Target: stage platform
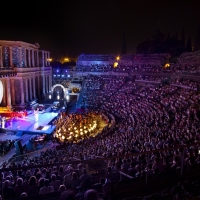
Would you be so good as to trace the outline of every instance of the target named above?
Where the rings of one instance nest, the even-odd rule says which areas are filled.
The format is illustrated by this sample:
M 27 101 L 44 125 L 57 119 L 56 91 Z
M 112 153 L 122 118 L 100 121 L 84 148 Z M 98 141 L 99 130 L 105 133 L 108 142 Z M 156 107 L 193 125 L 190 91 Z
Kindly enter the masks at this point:
M 6 120 L 5 126 L 0 128 L 0 141 L 11 140 L 19 140 L 21 143 L 24 148 L 26 145 L 32 137 L 34 137 L 38 135 L 47 134 L 45 135 L 49 136 L 54 132 L 55 128 L 55 126 L 51 125 L 50 122 L 52 122 L 58 115 L 58 113 L 50 112 L 46 112 L 44 113 L 32 113 L 25 117 L 21 118 L 14 118 Z M 16 151 L 15 147 L 12 147 L 9 152 L 2 156 L 0 156 L 0 168 L 3 163 L 7 161 L 15 155 Z M 34 150 L 38 150 L 40 149 L 36 149 Z
M 54 132 L 55 127 L 49 124 L 51 121 L 57 117 L 58 113 L 50 112 L 46 112 L 44 113 L 35 113 L 30 114 L 25 117 L 21 118 L 12 118 L 6 121 L 5 125 L 4 129 L 3 127 L 4 132 L 11 132 L 15 133 L 18 132 L 22 132 L 25 134 L 52 134 L 53 130 Z

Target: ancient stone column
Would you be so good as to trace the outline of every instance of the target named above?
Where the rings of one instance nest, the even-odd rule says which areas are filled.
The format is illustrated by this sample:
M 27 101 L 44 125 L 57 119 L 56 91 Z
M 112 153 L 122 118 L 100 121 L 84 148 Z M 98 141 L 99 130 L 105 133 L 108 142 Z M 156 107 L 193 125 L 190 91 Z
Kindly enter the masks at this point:
M 21 97 L 21 105 L 24 105 L 24 94 L 23 89 L 24 91 L 23 79 L 20 79 L 20 83 Z
M 22 67 L 22 47 L 19 47 L 19 67 Z
M 6 84 L 7 98 L 7 106 L 11 109 L 12 108 L 11 101 L 11 90 L 10 83 L 10 79 L 8 76 L 6 79 Z
M 42 80 L 43 90 L 43 94 L 47 93 L 45 91 L 45 75 L 42 75 Z
M 34 53 L 34 49 L 32 49 L 32 66 L 35 67 L 35 62 Z
M 37 49 L 37 67 L 39 67 L 39 51 Z
M 29 98 L 28 85 L 28 79 L 25 79 L 25 83 L 26 95 L 26 102 L 29 102 Z
M 10 66 L 12 67 L 13 66 L 12 53 L 12 47 L 9 47 L 10 53 L 9 51 L 10 55 Z
M 2 46 L 0 46 L 0 67 L 3 67 L 3 57 Z
M 4 78 L 2 79 L 1 79 L 3 86 L 3 97 L 2 101 L 3 105 L 6 105 L 6 87 L 5 78 Z
M 29 97 L 31 98 L 29 98 L 31 102 L 33 96 L 32 95 L 32 82 L 30 77 L 29 79 L 29 92 L 30 96 Z
M 31 55 L 30 51 L 32 50 L 28 49 L 28 67 L 31 67 Z
M 40 76 L 37 76 L 37 80 L 36 78 L 37 84 L 36 83 L 37 88 L 36 86 L 37 94 L 37 98 L 40 98 L 41 94 L 40 84 L 41 86 L 40 81 L 41 83 Z
M 48 52 L 49 65 L 50 67 L 50 52 Z
M 11 90 L 12 96 L 11 97 L 12 105 L 13 105 L 17 104 L 15 102 L 15 81 L 13 78 L 11 81 Z
M 45 52 L 45 66 L 49 66 L 47 64 L 47 52 Z
M 35 100 L 36 98 L 36 92 L 35 81 L 35 77 L 33 77 L 33 94 Z
M 42 51 L 42 67 L 44 67 L 44 58 L 45 60 L 44 55 L 44 51 Z
M 49 75 L 49 91 L 51 91 L 52 85 L 52 77 L 53 76 Z
M 50 92 L 49 91 L 48 84 L 48 76 L 45 76 L 45 80 L 47 81 L 45 81 L 46 93 Z
M 26 53 L 27 49 L 25 47 L 24 50 L 24 64 L 25 66 L 23 67 L 27 67 L 27 58 Z

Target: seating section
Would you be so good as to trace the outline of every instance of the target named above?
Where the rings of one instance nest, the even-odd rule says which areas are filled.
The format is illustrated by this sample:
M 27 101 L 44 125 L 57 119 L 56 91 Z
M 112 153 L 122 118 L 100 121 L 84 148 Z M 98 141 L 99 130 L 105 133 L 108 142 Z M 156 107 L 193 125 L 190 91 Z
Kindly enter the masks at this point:
M 174 76 L 181 68 L 173 66 L 167 71 L 156 66 L 151 66 L 147 69 L 137 66 L 123 70 L 125 66 L 120 66 L 113 72 L 128 71 L 130 76 L 103 74 L 89 75 L 85 76 L 84 86 L 77 106 L 81 111 L 67 116 L 66 113 L 62 113 L 55 122 L 55 133 L 60 134 L 67 131 L 70 123 L 81 127 L 85 123 L 89 123 L 85 116 L 90 115 L 93 122 L 99 115 L 106 125 L 100 132 L 82 137 L 75 136 L 74 139 L 60 141 L 54 137 L 54 148 L 44 150 L 39 155 L 32 157 L 25 157 L 19 162 L 13 162 L 2 170 L 2 183 L 4 194 L 8 194 L 7 191 L 13 190 L 13 196 L 6 199 L 19 198 L 19 188 L 29 195 L 23 199 L 44 199 L 48 198 L 59 199 L 63 188 L 72 190 L 79 200 L 88 189 L 95 189 L 101 198 L 106 199 L 167 199 L 199 197 L 199 184 L 198 177 L 200 160 L 199 153 L 200 131 L 199 82 L 196 78 Z M 40 188 L 53 186 L 54 193 L 39 195 Z M 27 189 L 32 181 L 36 188 L 37 196 L 30 196 Z M 44 179 L 49 179 L 49 185 L 44 185 Z M 171 72 L 171 76 L 165 75 Z M 189 175 L 194 179 L 188 179 Z M 23 179 L 21 184 L 19 178 Z M 141 192 L 141 188 L 146 189 Z M 135 73 L 135 79 L 132 78 Z

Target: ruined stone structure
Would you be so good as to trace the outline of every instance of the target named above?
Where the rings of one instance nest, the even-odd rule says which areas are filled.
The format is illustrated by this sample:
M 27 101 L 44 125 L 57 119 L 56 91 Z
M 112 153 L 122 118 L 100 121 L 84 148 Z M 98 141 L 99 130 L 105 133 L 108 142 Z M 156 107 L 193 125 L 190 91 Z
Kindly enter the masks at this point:
M 51 89 L 52 85 L 52 69 L 50 65 L 50 52 L 44 50 L 40 50 L 39 44 L 32 44 L 20 41 L 12 41 L 0 40 L 0 74 L 3 73 L 13 71 L 15 76 L 8 76 L 4 75 L 0 76 L 0 80 L 3 86 L 2 97 L 2 101 L 0 102 L 0 106 L 17 107 L 23 108 L 30 102 L 35 100 L 44 98 L 44 96 L 48 94 Z

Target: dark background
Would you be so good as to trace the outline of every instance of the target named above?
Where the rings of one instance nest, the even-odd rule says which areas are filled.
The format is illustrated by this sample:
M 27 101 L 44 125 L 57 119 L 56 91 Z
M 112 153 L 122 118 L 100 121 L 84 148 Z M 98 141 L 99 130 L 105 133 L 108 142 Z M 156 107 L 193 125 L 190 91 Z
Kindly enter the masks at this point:
M 87 0 L 45 1 L 40 1 L 2 1 L 1 5 L 0 40 L 9 40 L 22 41 L 30 43 L 40 43 L 40 49 L 49 50 L 52 58 L 58 58 L 62 56 L 78 57 L 81 53 L 90 54 L 119 54 L 121 49 L 123 32 L 125 33 L 127 52 L 131 54 L 135 53 L 138 44 L 147 39 L 152 37 L 158 28 L 165 34 L 177 35 L 181 38 L 181 33 L 184 28 L 186 38 L 191 37 L 193 43 L 198 28 L 200 24 L 200 1 L 196 0 L 188 0 L 184 1 L 176 0 L 161 1 L 152 0 Z

